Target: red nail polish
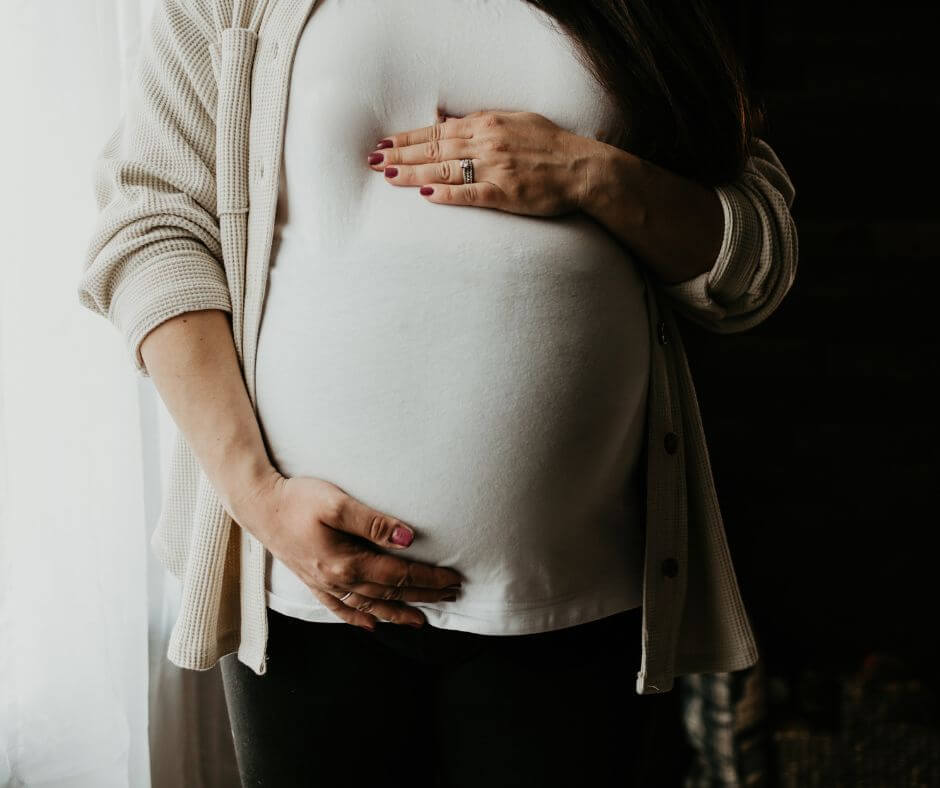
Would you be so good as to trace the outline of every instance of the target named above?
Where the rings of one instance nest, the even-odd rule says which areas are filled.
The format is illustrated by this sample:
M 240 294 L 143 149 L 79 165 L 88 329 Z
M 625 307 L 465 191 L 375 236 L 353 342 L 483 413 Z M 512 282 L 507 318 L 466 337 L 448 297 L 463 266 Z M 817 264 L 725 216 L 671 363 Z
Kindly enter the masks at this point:
M 384 155 L 380 153 L 373 153 L 368 156 L 368 164 L 373 165 L 382 162 L 384 159 Z
M 422 186 L 420 189 L 420 194 L 425 196 L 429 195 L 433 193 L 433 187 L 427 186 Z
M 386 177 L 395 177 L 398 173 L 397 167 L 392 166 L 387 166 L 384 171 Z
M 413 535 L 410 531 L 399 526 L 396 526 L 393 531 L 390 542 L 391 541 L 396 544 L 407 546 L 411 544 L 413 540 Z
M 379 149 L 393 146 L 393 143 L 391 139 L 386 138 L 381 140 L 377 143 L 375 147 Z

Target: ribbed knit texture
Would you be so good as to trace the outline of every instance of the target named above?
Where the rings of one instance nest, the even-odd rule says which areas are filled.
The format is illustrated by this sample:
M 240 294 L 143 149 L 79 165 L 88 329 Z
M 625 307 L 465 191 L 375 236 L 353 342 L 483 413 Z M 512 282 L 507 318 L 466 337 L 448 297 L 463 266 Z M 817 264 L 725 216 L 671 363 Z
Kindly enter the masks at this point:
M 108 319 L 123 335 L 137 374 L 148 375 L 138 348 L 148 331 L 185 310 L 220 309 L 231 315 L 235 343 L 251 401 L 255 403 L 254 362 L 270 253 L 291 59 L 315 0 L 158 0 L 142 49 L 133 102 L 96 160 L 94 185 L 99 214 L 85 257 L 77 294 L 82 305 Z M 671 690 L 676 674 L 738 670 L 755 663 L 759 655 L 728 550 L 693 383 L 673 309 L 710 330 L 725 333 L 748 330 L 772 314 L 791 287 L 797 270 L 797 234 L 789 211 L 796 193 L 784 168 L 766 141 L 757 140 L 746 171 L 736 183 L 715 188 L 723 206 L 725 225 L 720 252 L 711 270 L 685 282 L 665 285 L 646 271 L 652 349 L 647 441 L 647 527 L 641 669 L 635 679 L 638 694 Z M 264 673 L 267 635 L 263 545 L 232 521 L 181 433 L 177 432 L 160 520 L 151 545 L 163 564 L 182 584 L 182 599 L 166 656 L 179 667 L 206 671 L 232 650 L 259 675 Z

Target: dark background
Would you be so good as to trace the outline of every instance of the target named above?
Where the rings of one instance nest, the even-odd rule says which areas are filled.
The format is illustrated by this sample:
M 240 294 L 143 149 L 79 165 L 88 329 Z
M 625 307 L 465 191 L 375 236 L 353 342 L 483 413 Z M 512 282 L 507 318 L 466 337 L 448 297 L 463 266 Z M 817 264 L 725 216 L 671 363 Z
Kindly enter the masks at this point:
M 725 15 L 755 93 L 764 99 L 769 123 L 764 136 L 778 154 L 797 188 L 793 210 L 799 237 L 799 268 L 793 289 L 775 314 L 750 332 L 715 336 L 683 320 L 682 327 L 701 407 L 719 497 L 739 582 L 769 671 L 792 672 L 808 666 L 850 673 L 870 651 L 895 653 L 929 678 L 938 657 L 935 610 L 940 576 L 932 537 L 939 521 L 934 508 L 938 469 L 936 400 L 938 285 L 940 281 L 940 169 L 937 162 L 940 29 L 934 4 L 748 3 L 728 3 Z

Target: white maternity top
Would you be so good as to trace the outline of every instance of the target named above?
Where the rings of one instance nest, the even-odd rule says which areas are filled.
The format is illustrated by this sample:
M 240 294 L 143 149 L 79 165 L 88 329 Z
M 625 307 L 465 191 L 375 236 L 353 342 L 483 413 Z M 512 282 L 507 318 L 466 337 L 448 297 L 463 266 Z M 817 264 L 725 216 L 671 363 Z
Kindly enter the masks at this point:
M 363 503 L 413 525 L 416 541 L 395 556 L 458 569 L 466 579 L 458 601 L 416 604 L 432 626 L 488 634 L 520 634 L 559 629 L 641 606 L 645 524 L 642 473 L 650 352 L 643 278 L 623 246 L 598 223 L 581 213 L 549 218 L 428 202 L 415 187 L 394 186 L 367 165 L 367 156 L 381 137 L 434 123 L 439 112 L 458 116 L 482 109 L 538 112 L 569 131 L 607 141 L 618 112 L 583 66 L 553 19 L 523 0 L 321 0 L 308 19 L 293 60 L 274 240 L 255 370 L 258 416 L 272 461 L 284 475 L 326 478 Z M 287 567 L 267 553 L 268 607 L 309 621 L 341 623 Z

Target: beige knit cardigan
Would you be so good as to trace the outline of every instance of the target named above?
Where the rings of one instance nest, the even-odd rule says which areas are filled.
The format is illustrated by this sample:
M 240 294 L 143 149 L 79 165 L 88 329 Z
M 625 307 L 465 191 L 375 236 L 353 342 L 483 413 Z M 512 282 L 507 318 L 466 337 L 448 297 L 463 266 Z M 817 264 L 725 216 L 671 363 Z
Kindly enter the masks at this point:
M 94 185 L 99 214 L 86 251 L 78 289 L 79 303 L 109 320 L 122 333 L 138 375 L 149 376 L 138 349 L 145 334 L 164 321 L 187 310 L 218 309 L 231 313 L 234 340 L 251 402 L 255 402 L 255 355 L 271 245 L 291 65 L 299 35 L 315 4 L 314 0 L 158 0 L 143 45 L 130 106 L 95 160 Z M 715 188 L 724 210 L 725 227 L 719 255 L 710 271 L 683 282 L 666 285 L 646 270 L 652 367 L 648 400 L 647 517 L 640 669 L 635 678 L 638 695 L 669 691 L 677 674 L 739 670 L 757 662 L 758 652 L 728 550 L 695 393 L 674 311 L 716 333 L 747 331 L 773 313 L 792 285 L 797 265 L 797 236 L 790 212 L 795 190 L 779 159 L 766 142 L 757 139 L 745 172 L 735 183 Z M 181 581 L 181 604 L 167 650 L 168 659 L 182 668 L 206 670 L 231 651 L 260 676 L 266 669 L 267 620 L 264 546 L 231 518 L 178 430 L 160 517 L 151 545 L 164 566 Z

